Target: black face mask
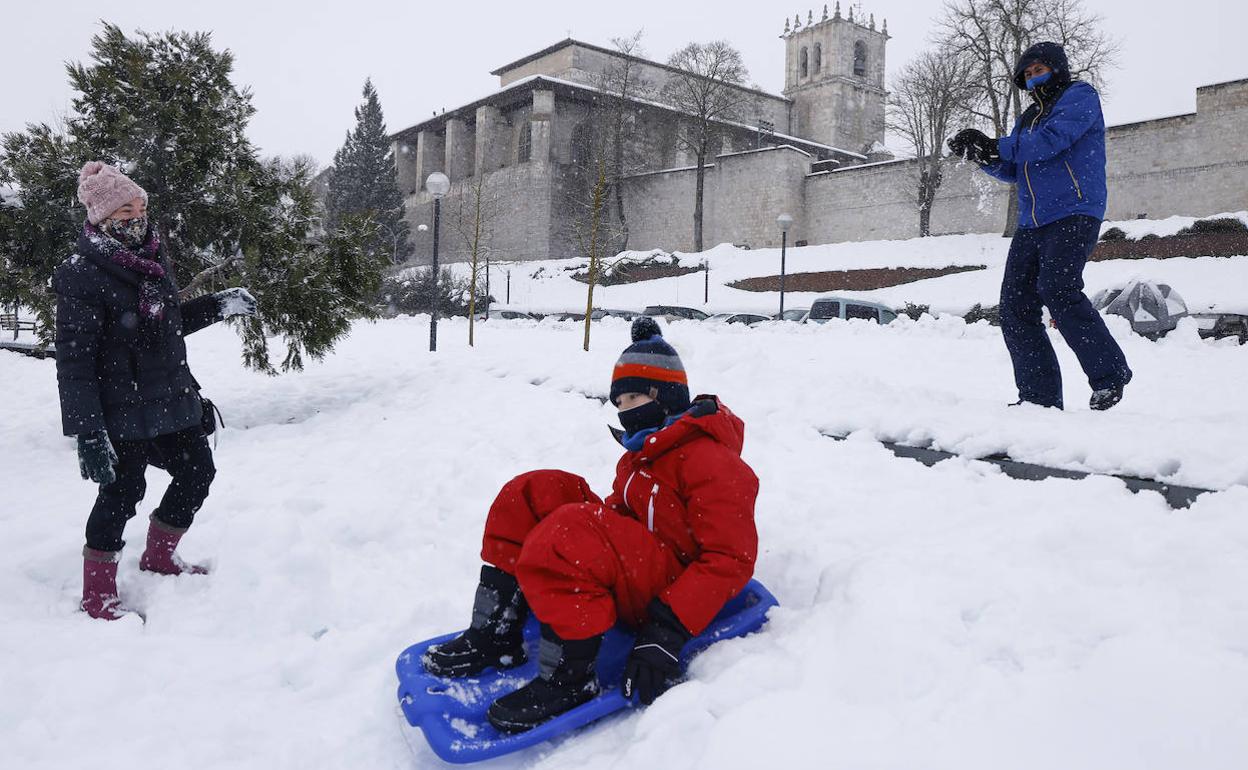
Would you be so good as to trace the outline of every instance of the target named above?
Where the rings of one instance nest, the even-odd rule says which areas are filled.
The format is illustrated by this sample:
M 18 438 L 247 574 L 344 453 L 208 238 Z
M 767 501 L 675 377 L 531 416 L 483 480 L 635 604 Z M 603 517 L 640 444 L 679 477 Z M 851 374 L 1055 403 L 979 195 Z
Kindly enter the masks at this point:
M 662 406 L 656 401 L 650 401 L 637 407 L 619 412 L 618 416 L 622 426 L 628 434 L 632 435 L 649 428 L 660 428 L 667 416 Z

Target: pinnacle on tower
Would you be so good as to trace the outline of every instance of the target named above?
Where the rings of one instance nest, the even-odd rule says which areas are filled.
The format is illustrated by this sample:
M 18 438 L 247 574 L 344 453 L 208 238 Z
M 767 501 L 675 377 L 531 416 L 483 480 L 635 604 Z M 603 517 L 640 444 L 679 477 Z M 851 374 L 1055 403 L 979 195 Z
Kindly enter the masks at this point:
M 869 26 L 871 30 L 875 30 L 875 25 L 874 14 L 872 13 L 871 12 L 870 17 Z
M 791 33 L 791 29 L 790 22 L 786 16 L 784 32 L 785 35 L 789 35 Z
M 854 7 L 852 4 L 849 9 L 849 14 L 848 19 L 851 23 L 854 22 Z
M 795 14 L 794 23 L 794 32 L 801 27 L 800 13 Z
M 807 25 L 809 26 L 813 25 L 813 12 L 812 10 L 808 10 L 808 18 Z
M 828 21 L 828 8 L 827 4 L 824 4 L 823 9 L 822 17 L 821 21 Z
M 842 17 L 840 4 L 839 0 L 835 4 L 834 20 L 840 20 Z
M 883 33 L 886 37 L 888 34 L 887 21 L 886 17 L 883 21 L 883 25 L 882 30 Z

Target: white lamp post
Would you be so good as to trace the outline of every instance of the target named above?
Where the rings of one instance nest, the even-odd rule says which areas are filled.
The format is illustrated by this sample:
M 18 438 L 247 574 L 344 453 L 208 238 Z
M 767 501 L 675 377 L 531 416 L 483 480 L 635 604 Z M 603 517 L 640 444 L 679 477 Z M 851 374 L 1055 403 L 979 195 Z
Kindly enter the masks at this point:
M 780 300 L 779 311 L 782 318 L 784 310 L 785 278 L 785 268 L 787 241 L 787 233 L 793 222 L 793 217 L 786 213 L 782 213 L 776 220 L 782 231 L 781 267 L 780 274 Z
M 442 198 L 450 191 L 450 181 L 446 174 L 439 172 L 434 172 L 427 177 L 425 184 L 426 189 L 434 199 L 432 278 L 433 294 L 431 303 L 430 352 L 436 351 L 439 290 L 439 256 L 440 204 Z

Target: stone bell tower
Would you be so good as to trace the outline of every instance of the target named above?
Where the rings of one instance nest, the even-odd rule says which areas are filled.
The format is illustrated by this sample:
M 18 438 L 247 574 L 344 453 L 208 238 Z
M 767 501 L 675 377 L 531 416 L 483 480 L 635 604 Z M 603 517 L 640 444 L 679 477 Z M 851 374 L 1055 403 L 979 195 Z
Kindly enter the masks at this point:
M 860 8 L 850 7 L 847 16 L 843 16 L 839 1 L 830 17 L 826 4 L 819 19 L 809 12 L 804 22 L 800 15 L 786 22 L 783 37 L 786 43 L 786 74 L 784 95 L 794 101 L 791 134 L 845 150 L 873 155 L 872 148 L 877 142 L 882 146 L 884 138 L 885 81 L 885 48 L 889 38 L 886 19 L 878 30 L 873 14 L 865 18 Z

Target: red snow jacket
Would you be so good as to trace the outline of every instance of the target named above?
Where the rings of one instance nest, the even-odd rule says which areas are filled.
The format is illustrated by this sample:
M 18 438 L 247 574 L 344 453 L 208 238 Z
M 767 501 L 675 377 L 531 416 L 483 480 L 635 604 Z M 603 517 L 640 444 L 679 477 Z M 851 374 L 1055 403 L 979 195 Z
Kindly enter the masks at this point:
M 718 405 L 718 412 L 703 416 L 686 415 L 646 439 L 642 450 L 627 453 L 619 460 L 612 492 L 604 504 L 620 513 L 640 520 L 685 568 L 659 595 L 692 634 L 701 633 L 728 600 L 738 594 L 752 576 L 757 553 L 754 507 L 759 485 L 756 475 L 740 456 L 744 439 L 744 422 L 712 396 L 698 396 L 698 400 L 711 399 Z

